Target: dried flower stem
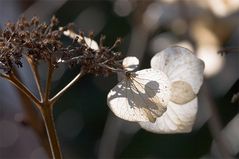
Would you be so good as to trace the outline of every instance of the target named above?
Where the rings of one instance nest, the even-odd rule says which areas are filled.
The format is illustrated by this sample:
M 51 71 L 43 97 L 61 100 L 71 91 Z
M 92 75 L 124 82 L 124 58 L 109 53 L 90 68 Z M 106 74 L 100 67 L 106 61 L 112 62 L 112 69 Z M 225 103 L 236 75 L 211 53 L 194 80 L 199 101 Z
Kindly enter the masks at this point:
M 58 140 L 56 131 L 53 116 L 53 108 L 51 103 L 49 102 L 45 102 L 43 106 L 42 106 L 40 110 L 43 118 L 47 133 L 49 142 L 50 144 L 52 154 L 52 158 L 55 159 L 62 159 L 62 155 L 59 142 Z
M 61 159 L 62 157 L 62 155 L 56 131 L 53 116 L 53 112 L 52 105 L 53 104 L 49 103 L 49 97 L 51 86 L 51 81 L 53 72 L 53 68 L 52 64 L 50 60 L 48 61 L 48 65 L 47 82 L 46 82 L 44 98 L 43 97 L 42 86 L 41 88 L 40 81 L 40 77 L 38 72 L 37 65 L 34 64 L 31 58 L 27 57 L 28 62 L 30 66 L 36 83 L 40 97 L 41 103 L 40 111 L 43 118 L 46 130 L 48 137 L 49 142 L 52 154 L 52 157 L 55 159 Z
M 28 57 L 26 57 L 27 60 L 30 66 L 35 80 L 38 91 L 39 92 L 40 100 L 41 102 L 43 99 L 43 95 L 41 86 L 40 82 L 40 78 L 37 66 L 32 60 L 32 58 Z
M 36 111 L 33 109 L 31 99 L 24 95 L 23 92 L 17 89 L 16 90 L 19 94 L 21 102 L 22 102 L 22 106 L 25 112 L 25 119 L 27 123 L 28 124 L 29 124 L 38 136 L 43 147 L 46 151 L 49 157 L 51 157 L 51 150 L 50 145 L 48 141 L 47 134 L 44 129 L 44 124 L 43 120 L 40 119 Z M 37 71 L 36 66 L 32 61 L 32 72 L 35 78 L 36 73 L 37 75 L 38 73 L 38 69 Z M 15 77 L 19 79 L 20 82 L 21 80 L 21 79 L 16 70 L 14 68 L 14 73 Z M 36 76 L 35 80 L 36 82 L 40 80 L 39 76 Z M 39 92 L 41 89 L 41 87 L 39 87 Z M 29 64 L 30 66 L 30 63 Z M 34 72 L 35 71 L 37 72 Z
M 53 71 L 53 66 L 49 61 L 48 70 L 48 75 L 45 90 L 44 98 L 42 98 L 40 102 L 21 81 L 17 80 L 19 79 L 13 74 L 15 73 L 5 74 L 1 73 L 0 76 L 1 77 L 8 80 L 12 83 L 23 93 L 30 99 L 31 99 L 40 111 L 43 118 L 47 133 L 49 142 L 51 148 L 52 156 L 55 159 L 61 159 L 62 155 L 55 127 L 53 116 L 53 106 L 56 101 L 75 83 L 85 74 L 83 70 L 80 71 L 71 82 L 70 82 L 60 91 L 52 98 L 49 100 L 50 89 L 51 87 L 51 82 Z M 42 89 L 40 83 L 40 78 L 38 74 L 37 69 L 31 61 L 29 61 L 30 66 L 31 65 L 36 84 L 38 85 L 38 90 L 41 97 L 42 95 Z
M 53 159 L 61 159 L 62 157 L 62 155 L 59 142 L 58 140 L 54 122 L 53 115 L 53 109 L 52 107 L 53 105 L 54 104 L 49 102 L 49 96 L 51 88 L 51 83 L 53 72 L 54 71 L 53 66 L 50 60 L 48 62 L 48 68 L 47 79 L 45 88 L 44 93 L 44 97 L 42 102 L 41 103 L 40 111 L 42 116 L 43 117 L 46 130 L 51 149 Z M 41 89 L 40 87 L 39 92 Z M 37 80 L 37 78 L 34 79 Z M 40 95 L 40 92 L 39 93 Z
M 65 92 L 75 83 L 85 74 L 83 70 L 81 70 L 75 77 L 71 82 L 70 82 L 61 90 L 53 97 L 50 99 L 50 103 L 54 104 L 64 93 Z
M 30 91 L 23 83 L 18 80 L 14 74 L 10 73 L 9 75 L 3 74 L 0 75 L 2 77 L 8 80 L 13 84 L 22 92 L 29 98 L 30 98 L 37 107 L 40 108 L 41 103 L 40 102 Z
M 48 61 L 48 68 L 47 79 L 45 89 L 44 100 L 45 102 L 48 101 L 51 87 L 51 83 L 53 71 L 53 67 L 51 61 Z
M 43 146 L 48 154 L 50 155 L 51 153 L 50 146 L 45 133 L 42 128 L 44 128 L 44 124 L 40 121 L 39 120 L 36 113 L 32 108 L 32 106 L 30 102 L 33 101 L 32 96 L 26 94 L 30 94 L 25 90 L 29 90 L 24 88 L 25 86 L 19 81 L 15 75 L 14 76 L 10 76 L 5 74 L 0 74 L 0 78 L 1 77 L 7 80 L 8 80 L 18 88 L 21 99 L 24 105 L 23 106 L 24 109 L 28 120 L 27 121 L 39 137 Z M 40 106 L 40 101 L 39 103 L 37 102 Z M 25 89 L 22 89 L 23 88 Z M 35 104 L 36 106 L 36 103 Z
M 19 81 L 16 76 L 12 73 L 8 74 L 10 75 L 4 74 L 0 74 L 0 77 L 4 78 L 8 80 L 12 83 L 23 93 L 30 99 L 31 99 L 40 111 L 44 120 L 44 122 L 46 129 L 51 149 L 53 159 L 61 159 L 62 157 L 60 148 L 56 133 L 55 127 L 54 124 L 52 108 L 52 104 L 49 101 L 48 96 L 50 89 L 51 78 L 53 71 L 52 67 L 53 66 L 49 65 L 47 82 L 45 92 L 45 96 L 43 101 L 42 102 L 37 99 L 22 82 Z

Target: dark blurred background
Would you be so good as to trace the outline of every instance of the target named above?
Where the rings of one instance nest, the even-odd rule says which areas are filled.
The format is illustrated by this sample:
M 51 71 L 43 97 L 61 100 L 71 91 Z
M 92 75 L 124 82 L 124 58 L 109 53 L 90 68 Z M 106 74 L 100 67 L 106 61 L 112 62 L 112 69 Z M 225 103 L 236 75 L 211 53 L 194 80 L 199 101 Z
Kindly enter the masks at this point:
M 111 46 L 118 37 L 124 39 L 119 49 L 125 55 L 136 56 L 141 60 L 141 68 L 150 67 L 150 60 L 153 55 L 171 45 L 178 45 L 186 47 L 194 51 L 199 58 L 203 59 L 206 65 L 205 74 L 205 81 L 199 95 L 199 110 L 194 128 L 191 133 L 166 135 L 147 132 L 141 129 L 137 124 L 124 121 L 114 116 L 107 106 L 106 99 L 108 91 L 117 83 L 117 76 L 103 77 L 96 77 L 89 75 L 81 80 L 60 99 L 54 110 L 54 115 L 58 134 L 64 157 L 68 159 L 85 158 L 205 158 L 224 158 L 228 156 L 238 157 L 239 147 L 239 126 L 238 103 L 231 102 L 232 96 L 238 92 L 239 66 L 239 0 L 204 0 L 198 1 L 190 0 L 59 0 L 0 0 L 0 28 L 4 28 L 4 24 L 8 21 L 14 22 L 23 15 L 29 18 L 33 16 L 39 16 L 42 21 L 48 22 L 54 14 L 60 21 L 59 27 L 74 21 L 76 31 L 82 31 L 87 35 L 92 31 L 97 41 L 102 34 L 106 36 L 105 44 Z M 0 79 L 0 159 L 44 159 L 49 157 L 44 147 L 42 140 L 27 122 L 24 107 L 25 102 L 14 87 L 5 80 Z M 53 85 L 53 94 L 61 88 L 77 74 L 78 68 L 70 69 L 61 66 L 55 74 Z M 35 86 L 29 69 L 25 67 L 18 70 L 22 79 L 33 92 L 37 90 Z M 44 63 L 40 68 L 41 75 L 44 79 L 45 74 Z M 226 49 L 227 53 L 222 56 L 217 52 L 222 49 Z M 65 44 L 70 43 L 71 39 L 65 38 Z

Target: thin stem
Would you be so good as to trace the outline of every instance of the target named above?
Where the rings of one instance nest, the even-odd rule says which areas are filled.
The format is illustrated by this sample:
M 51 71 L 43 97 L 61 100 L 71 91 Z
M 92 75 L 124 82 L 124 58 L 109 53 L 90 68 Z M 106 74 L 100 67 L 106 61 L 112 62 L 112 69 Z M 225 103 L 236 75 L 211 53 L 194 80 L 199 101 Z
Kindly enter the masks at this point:
M 34 109 L 32 106 L 32 104 L 31 99 L 30 99 L 21 92 L 20 90 L 16 89 L 17 92 L 19 92 L 20 99 L 22 103 L 22 106 L 24 110 L 26 115 L 25 119 L 27 123 L 31 126 L 40 139 L 40 141 L 42 144 L 42 145 L 48 154 L 49 157 L 51 157 L 51 152 L 50 145 L 48 141 L 47 135 L 44 130 L 44 122 L 39 118 L 38 114 Z M 21 81 L 21 79 L 17 71 L 16 72 L 14 68 L 14 74 L 16 78 L 20 81 Z M 31 70 L 34 71 L 36 70 Z
M 48 154 L 51 155 L 50 146 L 50 145 L 47 138 L 43 128 L 44 126 L 43 122 L 39 120 L 38 116 L 34 110 L 32 106 L 31 101 L 34 101 L 35 99 L 35 102 L 34 102 L 37 107 L 40 108 L 41 103 L 38 101 L 36 101 L 37 99 L 32 96 L 34 95 L 30 95 L 30 91 L 26 88 L 23 87 L 25 87 L 15 75 L 12 75 L 10 76 L 6 74 L 1 73 L 0 76 L 1 77 L 9 81 L 15 85 L 18 89 L 21 98 L 20 98 L 23 103 L 22 105 L 24 110 L 25 110 L 27 122 L 28 122 L 39 137 L 42 144 Z M 35 103 L 37 102 L 38 104 Z
M 48 64 L 48 68 L 47 79 L 45 89 L 44 101 L 48 101 L 49 96 L 51 87 L 51 83 L 53 71 L 53 67 L 51 61 L 49 61 Z
M 55 103 L 64 93 L 65 92 L 75 83 L 84 75 L 84 71 L 82 69 L 75 77 L 71 82 L 70 82 L 61 90 L 53 97 L 50 99 L 50 103 Z
M 23 83 L 16 78 L 14 74 L 10 74 L 8 75 L 4 74 L 0 74 L 0 76 L 8 80 L 14 85 L 23 93 L 30 99 L 32 100 L 35 105 L 39 108 L 40 108 L 40 104 L 41 104 L 39 100 L 35 97 Z
M 43 100 L 43 96 L 42 89 L 40 82 L 40 78 L 38 70 L 37 65 L 36 66 L 30 57 L 26 57 L 27 60 L 30 66 L 35 80 L 39 94 L 41 102 Z
M 3 79 L 8 79 L 9 77 L 9 76 L 3 73 L 0 73 L 0 77 L 5 78 Z
M 46 133 L 47 131 L 48 138 L 50 145 L 52 154 L 52 158 L 55 159 L 62 159 L 62 155 L 56 131 L 53 116 L 53 109 L 52 105 L 48 102 L 47 102 L 45 103 L 44 103 L 40 110 L 43 118 L 44 119 L 44 123 L 46 128 Z

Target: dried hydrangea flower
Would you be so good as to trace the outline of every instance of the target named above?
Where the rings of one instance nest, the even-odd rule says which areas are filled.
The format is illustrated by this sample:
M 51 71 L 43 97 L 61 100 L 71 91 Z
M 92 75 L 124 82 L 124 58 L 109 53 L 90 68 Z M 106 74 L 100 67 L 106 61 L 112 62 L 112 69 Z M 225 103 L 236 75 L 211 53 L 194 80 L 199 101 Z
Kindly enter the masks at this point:
M 61 34 L 62 36 L 62 31 L 56 30 L 56 26 L 58 23 L 58 19 L 53 16 L 49 24 L 44 23 L 40 22 L 39 18 L 35 17 L 28 21 L 25 17 L 20 18 L 16 23 L 12 23 L 8 22 L 3 30 L 0 30 L 0 69 L 4 71 L 2 72 L 9 73 L 11 72 L 14 66 L 22 67 L 22 63 L 21 60 L 23 56 L 30 58 L 35 63 L 41 60 L 50 61 L 54 65 L 56 64 L 55 57 L 63 53 L 68 52 L 67 48 L 65 48 L 60 40 Z
M 100 44 L 98 46 L 98 43 L 94 40 L 93 39 L 92 34 L 89 38 L 84 36 L 83 33 L 77 34 L 73 31 L 71 29 L 65 28 L 61 28 L 58 30 L 63 31 L 63 34 L 73 39 L 74 39 L 75 45 L 73 45 L 71 51 L 67 54 L 65 54 L 59 58 L 57 62 L 60 63 L 69 63 L 71 67 L 76 65 L 80 66 L 84 73 L 90 73 L 96 75 L 102 75 L 107 76 L 113 72 L 115 72 L 118 70 L 122 70 L 122 64 L 119 62 L 122 61 L 121 54 L 121 52 L 115 52 L 114 50 L 120 43 L 120 39 L 116 40 L 112 47 L 107 47 L 103 45 L 104 39 L 106 39 L 102 36 L 100 40 Z
M 115 115 L 123 119 L 131 121 L 139 122 L 142 128 L 155 133 L 169 133 L 190 132 L 192 128 L 197 112 L 197 94 L 202 84 L 203 78 L 204 63 L 188 50 L 184 48 L 175 46 L 166 49 L 154 56 L 151 61 L 151 68 L 133 72 L 126 71 L 125 75 L 121 82 L 114 87 L 108 94 L 108 104 Z

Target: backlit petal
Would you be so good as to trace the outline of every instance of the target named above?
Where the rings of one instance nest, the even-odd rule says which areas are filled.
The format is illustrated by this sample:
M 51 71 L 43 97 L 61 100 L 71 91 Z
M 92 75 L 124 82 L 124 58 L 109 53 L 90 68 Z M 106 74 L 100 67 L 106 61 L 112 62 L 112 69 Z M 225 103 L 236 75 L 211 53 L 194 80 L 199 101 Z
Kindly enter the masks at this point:
M 156 54 L 151 60 L 151 67 L 154 69 L 158 69 L 164 72 L 172 82 L 177 81 L 184 81 L 190 84 L 195 94 L 197 94 L 202 84 L 203 80 L 203 78 L 204 62 L 198 58 L 189 50 L 185 48 L 177 46 L 175 46 L 166 49 Z
M 170 88 L 169 81 L 166 75 L 162 72 L 158 70 L 148 69 L 143 69 L 145 70 L 138 71 L 134 73 L 128 77 L 126 77 L 109 92 L 107 100 L 108 101 L 108 105 L 114 113 L 117 116 L 123 119 L 131 121 L 148 121 L 153 122 L 166 111 L 166 107 L 169 101 L 170 97 Z
M 133 56 L 129 56 L 129 57 L 124 58 L 122 64 L 124 69 L 128 71 L 132 71 L 136 69 L 138 67 L 139 63 L 139 62 L 138 58 Z
M 67 30 L 63 32 L 63 34 L 73 39 L 77 38 L 78 36 L 78 42 L 81 42 L 83 39 L 84 38 L 85 43 L 92 49 L 95 50 L 99 50 L 99 47 L 97 42 L 92 39 L 85 37 L 81 37 L 83 36 L 77 34 L 74 32 L 70 30 Z M 61 27 L 58 29 L 62 30 L 63 28 Z
M 156 122 L 155 123 L 147 122 L 139 122 L 140 126 L 144 129 L 151 132 L 158 133 L 166 134 L 173 133 L 184 133 L 191 132 L 196 116 L 197 110 L 197 98 L 196 98 L 191 101 L 183 105 L 179 105 L 172 102 L 169 102 L 168 107 L 167 105 L 167 110 L 161 117 L 157 118 Z
M 190 101 L 194 99 L 196 96 L 196 95 L 193 91 L 191 85 L 186 82 L 182 81 L 176 81 L 171 84 L 171 101 L 177 104 L 185 104 Z

